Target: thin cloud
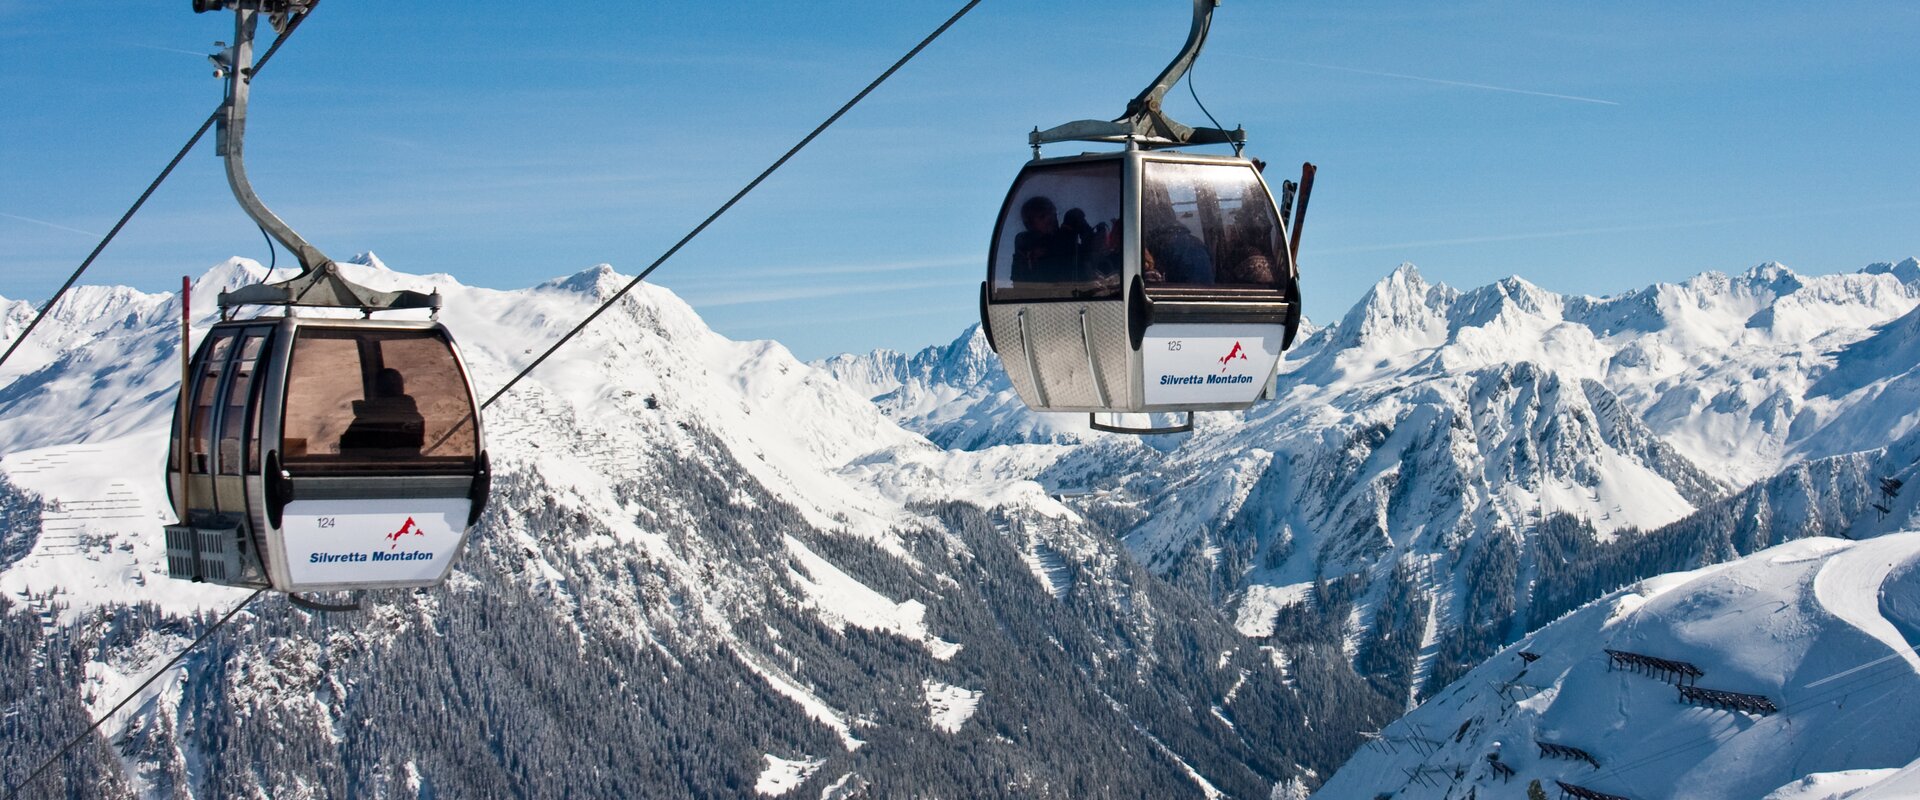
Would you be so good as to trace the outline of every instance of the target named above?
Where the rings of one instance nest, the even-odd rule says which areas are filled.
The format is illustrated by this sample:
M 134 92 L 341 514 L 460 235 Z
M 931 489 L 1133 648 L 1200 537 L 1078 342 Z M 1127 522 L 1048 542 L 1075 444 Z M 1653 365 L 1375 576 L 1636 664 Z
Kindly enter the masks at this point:
M 122 45 L 166 52 L 182 54 L 204 58 L 209 56 L 209 53 L 192 51 L 183 49 L 132 42 L 121 42 Z
M 692 297 L 685 298 L 689 304 L 702 308 L 713 308 L 740 305 L 783 302 L 797 300 L 872 294 L 880 294 L 938 288 L 949 289 L 962 285 L 950 279 L 937 281 L 902 282 L 878 284 L 861 284 L 833 286 L 793 287 L 767 289 L 721 294 L 698 298 Z
M 873 313 L 842 315 L 820 315 L 799 317 L 759 318 L 733 323 L 715 320 L 716 327 L 739 331 L 785 330 L 796 330 L 822 324 L 844 325 L 848 323 L 909 318 L 920 318 L 928 316 L 929 312 L 924 308 L 909 308 Z
M 1680 229 L 1716 225 L 1737 221 L 1732 219 L 1695 222 L 1571 229 L 1556 231 L 1534 232 L 1413 241 L 1317 250 L 1319 254 L 1342 254 L 1376 252 L 1408 248 L 1492 243 L 1659 230 Z
M 1583 228 L 1427 240 L 1313 250 L 1318 254 L 1331 255 L 1387 251 L 1407 248 L 1478 244 L 1623 233 L 1689 229 L 1729 224 L 1800 218 L 1808 216 L 1828 216 L 1916 207 L 1920 207 L 1920 202 L 1897 202 L 1854 207 L 1730 217 L 1666 223 Z
M 1618 102 L 1603 99 L 1447 79 L 1300 61 L 1229 53 L 1223 53 L 1225 56 L 1358 74 L 1430 83 L 1464 88 L 1468 88 L 1612 106 L 1620 106 Z
M 879 274 L 981 264 L 983 258 L 974 256 L 957 256 L 953 257 L 864 264 L 824 265 L 784 268 L 741 270 L 724 279 L 705 276 L 691 280 L 683 281 L 678 285 L 691 287 L 722 283 L 735 284 L 744 279 L 779 278 L 806 278 L 847 275 Z
M 102 234 L 69 227 L 43 220 L 0 212 L 0 217 L 31 223 L 63 231 L 91 237 L 98 237 Z

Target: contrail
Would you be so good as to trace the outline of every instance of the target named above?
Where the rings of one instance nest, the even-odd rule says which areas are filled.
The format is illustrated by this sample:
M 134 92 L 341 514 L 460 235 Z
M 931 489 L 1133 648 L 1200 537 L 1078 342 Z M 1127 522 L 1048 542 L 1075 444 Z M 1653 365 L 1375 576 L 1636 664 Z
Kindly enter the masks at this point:
M 1869 212 L 1920 206 L 1920 202 L 1893 202 L 1850 207 L 1726 217 L 1664 223 L 1627 225 L 1451 238 L 1314 250 L 1318 254 L 1346 254 L 1384 251 L 1404 248 L 1491 243 L 1608 234 L 1688 229 L 1738 223 Z
M 1404 242 L 1318 250 L 1322 254 L 1340 254 L 1373 252 L 1405 248 L 1490 243 L 1616 233 L 1637 232 L 1702 227 L 1732 222 L 1736 220 L 1713 220 L 1696 222 L 1572 229 L 1555 231 L 1492 235 Z
M 947 289 L 967 285 L 948 278 L 940 280 L 842 286 L 820 286 L 781 288 L 684 298 L 691 305 L 701 308 L 706 308 L 868 294 L 879 294 L 937 288 Z
M 1225 57 L 1270 62 L 1375 76 L 1417 81 L 1466 88 L 1471 88 L 1588 103 L 1617 106 L 1621 103 L 1602 99 L 1453 80 L 1300 61 L 1221 51 L 1209 51 Z M 1140 47 L 1148 46 L 1141 42 L 1112 39 L 1101 39 L 1105 41 Z
M 59 230 L 91 237 L 100 237 L 98 233 L 73 228 L 42 220 L 0 212 L 0 217 L 36 224 Z
M 121 44 L 148 49 L 181 54 L 190 55 L 198 57 L 206 57 L 210 54 L 203 52 L 199 52 L 181 49 L 133 42 L 121 42 Z
M 1604 105 L 1619 106 L 1619 102 L 1587 97 L 1547 92 L 1391 72 L 1370 70 L 1318 63 L 1227 53 L 1223 54 L 1232 57 L 1265 61 L 1366 75 L 1417 81 L 1451 86 L 1486 90 Z
M 730 287 L 736 285 L 743 276 L 749 279 L 776 278 L 805 278 L 841 275 L 855 275 L 897 272 L 983 264 L 985 260 L 983 256 L 957 256 L 950 257 L 867 264 L 851 264 L 808 266 L 749 270 L 741 270 L 741 274 L 727 279 L 691 280 L 675 283 L 679 286 L 692 287 L 724 283 Z

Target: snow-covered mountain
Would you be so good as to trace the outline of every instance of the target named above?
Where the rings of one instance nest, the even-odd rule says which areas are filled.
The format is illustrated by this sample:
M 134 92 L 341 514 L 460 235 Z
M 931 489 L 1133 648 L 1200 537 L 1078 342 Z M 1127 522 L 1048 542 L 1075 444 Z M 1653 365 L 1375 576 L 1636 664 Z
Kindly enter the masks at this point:
M 1792 541 L 1728 563 L 1638 582 L 1543 628 L 1481 665 L 1414 712 L 1385 729 L 1314 795 L 1318 799 L 1521 797 L 1533 781 L 1559 797 L 1557 782 L 1628 798 L 1815 800 L 1912 797 L 1920 794 L 1920 592 L 1920 533 L 1904 531 L 1861 542 L 1821 537 Z M 1700 674 L 1666 671 L 1637 656 L 1684 662 Z M 1696 690 L 1763 697 L 1762 704 Z
M 974 451 L 1001 444 L 1046 443 L 1077 443 L 1091 439 L 1083 416 L 1072 414 L 1040 414 L 1026 410 L 990 348 L 979 325 L 975 323 L 949 345 L 929 348 L 910 356 L 886 349 L 862 355 L 842 354 L 815 363 L 850 388 L 871 399 L 890 418 L 944 448 Z
M 804 365 L 776 343 L 727 341 L 660 287 L 640 289 L 487 413 L 496 499 L 446 588 L 379 597 L 363 616 L 320 616 L 262 599 L 153 691 L 49 786 L 99 794 L 217 795 L 252 786 L 305 796 L 490 796 L 509 786 L 588 795 L 1296 796 L 1321 782 L 1373 731 L 1544 623 L 1621 585 L 1826 532 L 1865 537 L 1920 527 L 1914 497 L 1876 494 L 1876 478 L 1912 479 L 1920 264 L 1911 260 L 1846 275 L 1802 277 L 1775 264 L 1602 298 L 1561 296 L 1517 278 L 1465 292 L 1428 282 L 1410 265 L 1393 271 L 1338 323 L 1307 333 L 1282 366 L 1281 398 L 1242 414 L 1202 414 L 1193 434 L 1148 439 L 1085 433 L 1085 417 L 1026 413 L 976 330 L 914 356 L 884 352 Z M 0 374 L 0 620 L 33 644 L 0 646 L 0 705 L 35 696 L 37 727 L 0 713 L 0 780 L 12 783 L 244 594 L 164 579 L 157 528 L 167 518 L 158 465 L 179 371 L 178 297 L 83 286 Z M 604 266 L 517 292 L 464 287 L 450 277 L 396 274 L 368 255 L 347 271 L 367 285 L 439 290 L 483 397 L 625 280 Z M 204 327 L 217 291 L 261 278 L 259 265 L 235 259 L 195 283 L 193 316 Z M 0 300 L 11 336 L 33 309 Z
M 211 796 L 258 791 L 277 796 L 992 796 L 1265 796 L 1278 784 L 1314 784 L 1398 709 L 1374 696 L 1337 651 L 1250 643 L 1201 599 L 1142 570 L 1102 528 L 1030 480 L 1062 445 L 978 452 L 943 449 L 889 421 L 868 399 L 773 343 L 727 341 L 667 290 L 648 286 L 630 296 L 486 414 L 495 494 L 473 542 L 444 588 L 372 596 L 366 613 L 310 614 L 274 597 L 258 600 L 38 787 L 49 794 Z M 0 399 L 0 616 L 27 646 L 0 646 L 0 776 L 10 787 L 246 593 L 165 579 L 158 526 L 169 518 L 159 469 L 179 371 L 178 297 L 82 288 L 10 364 Z M 366 256 L 345 272 L 370 287 L 437 289 L 483 397 L 626 280 L 604 266 L 518 292 L 463 287 L 447 275 L 405 276 Z M 235 259 L 196 281 L 192 314 L 203 330 L 218 291 L 262 278 L 259 265 Z M 37 697 L 33 724 L 15 713 Z
M 1558 295 L 1517 277 L 1465 292 L 1427 281 L 1409 264 L 1384 277 L 1342 320 L 1304 337 L 1282 364 L 1281 399 L 1240 414 L 1203 414 L 1194 434 L 1155 441 L 1082 433 L 1084 418 L 1025 413 L 996 370 L 973 383 L 940 379 L 937 366 L 961 357 L 984 359 L 976 331 L 915 356 L 842 357 L 824 365 L 839 375 L 881 376 L 861 381 L 888 416 L 946 446 L 980 448 L 1032 440 L 1039 425 L 1051 425 L 1050 441 L 1078 441 L 1039 473 L 1041 481 L 1091 517 L 1105 521 L 1155 571 L 1206 592 L 1236 614 L 1243 633 L 1264 637 L 1287 625 L 1285 612 L 1330 580 L 1358 581 L 1343 627 L 1348 648 L 1362 659 L 1378 648 L 1392 618 L 1419 609 L 1417 671 L 1393 681 L 1432 691 L 1525 631 L 1542 566 L 1541 522 L 1567 516 L 1601 542 L 1679 524 L 1731 493 L 1805 464 L 1881 447 L 1916 428 L 1913 330 L 1920 324 L 1920 262 L 1910 259 L 1848 274 L 1807 277 L 1770 263 L 1733 276 L 1716 273 L 1603 298 Z M 1823 491 L 1811 508 L 1818 524 L 1845 526 L 1868 491 Z M 1833 473 L 1858 484 L 1868 479 L 1858 464 Z M 967 434 L 959 437 L 941 413 L 961 415 Z M 941 398 L 939 405 L 902 402 L 902 398 Z

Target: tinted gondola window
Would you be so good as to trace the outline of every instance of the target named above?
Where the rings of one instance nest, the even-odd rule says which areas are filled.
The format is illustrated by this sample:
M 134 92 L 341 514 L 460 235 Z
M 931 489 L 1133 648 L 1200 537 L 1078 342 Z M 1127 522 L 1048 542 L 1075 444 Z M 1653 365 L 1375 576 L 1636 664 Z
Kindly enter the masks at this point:
M 283 433 L 284 460 L 289 471 L 297 474 L 405 471 L 471 471 L 478 445 L 473 399 L 447 339 L 435 330 L 365 330 L 310 328 L 299 331 L 291 357 Z
M 241 341 L 238 352 L 228 369 L 232 373 L 227 385 L 225 407 L 221 417 L 218 449 L 219 457 L 218 472 L 225 475 L 241 475 L 243 466 L 253 470 L 258 470 L 258 454 L 252 455 L 250 461 L 243 458 L 242 447 L 246 434 L 246 424 L 249 420 L 249 406 L 253 398 L 256 366 L 266 340 L 265 330 L 247 333 Z
M 1026 170 L 1010 192 L 996 234 L 993 259 L 992 299 L 998 302 L 1028 300 L 1118 298 L 1122 274 L 1122 161 L 1105 161 L 1063 164 Z
M 1141 203 L 1142 273 L 1148 287 L 1187 288 L 1279 289 L 1287 276 L 1281 257 L 1281 229 L 1272 200 L 1251 166 L 1240 164 L 1202 164 L 1147 161 L 1144 166 Z
M 207 475 L 212 472 L 213 432 L 213 419 L 221 375 L 224 373 L 234 339 L 233 331 L 216 331 L 208 342 L 198 365 L 200 369 L 194 388 L 194 399 L 190 415 L 187 472 Z

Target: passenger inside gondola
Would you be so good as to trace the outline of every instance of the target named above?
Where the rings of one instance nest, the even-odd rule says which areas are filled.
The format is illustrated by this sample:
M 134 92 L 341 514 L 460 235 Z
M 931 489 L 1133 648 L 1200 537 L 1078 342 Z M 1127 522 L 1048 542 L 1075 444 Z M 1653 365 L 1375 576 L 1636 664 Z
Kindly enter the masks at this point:
M 1231 214 L 1229 253 L 1219 276 L 1221 283 L 1269 287 L 1275 285 L 1278 278 L 1276 271 L 1277 240 L 1271 207 L 1265 202 L 1264 192 L 1259 185 L 1250 183 L 1245 187 L 1237 208 Z
M 1062 220 L 1055 204 L 1049 197 L 1037 195 L 1022 203 L 1020 215 L 1024 230 L 1015 235 L 1012 279 L 1022 283 L 1084 283 L 1098 280 L 1103 274 L 1117 276 L 1119 263 L 1114 233 L 1117 222 L 1090 225 L 1082 208 L 1069 209 Z
M 425 421 L 418 409 L 415 399 L 406 393 L 404 378 L 400 371 L 389 367 L 379 371 L 374 382 L 374 392 L 368 399 L 352 401 L 354 420 L 340 438 L 339 448 L 342 455 L 356 455 L 374 457 L 414 457 L 419 455 L 424 442 Z
M 1125 258 L 1120 227 L 1123 201 L 1121 162 L 1112 160 L 1052 166 L 1024 173 L 1011 190 L 995 235 L 991 289 L 994 302 L 1105 299 L 1119 299 Z
M 1142 268 L 1147 283 L 1164 283 L 1179 286 L 1212 286 L 1215 282 L 1214 264 L 1206 243 L 1177 217 L 1170 194 L 1162 187 L 1150 186 L 1142 206 L 1143 245 Z

